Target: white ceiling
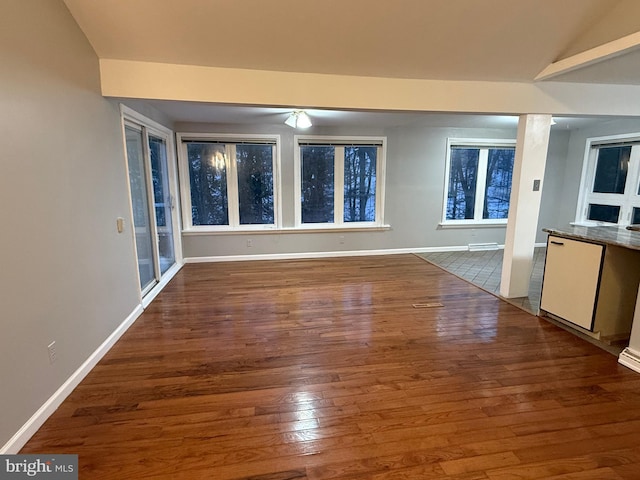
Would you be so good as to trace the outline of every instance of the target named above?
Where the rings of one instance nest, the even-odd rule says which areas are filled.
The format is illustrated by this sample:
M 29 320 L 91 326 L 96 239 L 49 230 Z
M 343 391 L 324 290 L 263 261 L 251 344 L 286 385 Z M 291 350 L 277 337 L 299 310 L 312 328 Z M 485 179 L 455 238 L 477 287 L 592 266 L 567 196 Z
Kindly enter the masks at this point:
M 518 117 L 505 115 L 485 115 L 453 113 L 366 111 L 315 109 L 306 109 L 315 127 L 354 127 L 389 128 L 405 126 L 424 127 L 479 128 L 517 128 Z M 139 101 L 161 112 L 174 122 L 184 123 L 255 125 L 283 125 L 292 108 L 224 105 L 195 102 L 185 102 L 154 100 Z M 571 130 L 609 121 L 616 117 L 553 117 L 557 124 L 552 127 L 553 130 Z M 134 107 L 137 101 L 122 99 Z
M 640 31 L 640 0 L 262 0 L 63 0 L 100 58 L 262 70 L 419 79 L 533 82 L 538 74 L 555 62 Z M 278 123 L 288 109 L 218 106 L 196 103 L 155 101 L 153 105 L 175 121 L 218 123 Z M 640 84 L 640 54 L 633 42 L 630 48 L 612 58 L 597 58 L 568 73 L 561 72 L 553 81 Z M 311 112 L 316 124 L 367 123 L 389 126 L 419 122 L 449 123 L 455 117 L 456 124 L 486 122 L 486 116 L 433 116 L 391 112 L 374 115 L 364 112 L 318 111 Z M 503 122 L 505 117 L 490 117 L 491 124 Z
M 280 71 L 405 78 L 461 80 L 531 81 L 549 64 L 578 49 L 590 48 L 640 30 L 640 19 L 636 15 L 638 0 L 242 0 L 64 0 L 100 58 Z

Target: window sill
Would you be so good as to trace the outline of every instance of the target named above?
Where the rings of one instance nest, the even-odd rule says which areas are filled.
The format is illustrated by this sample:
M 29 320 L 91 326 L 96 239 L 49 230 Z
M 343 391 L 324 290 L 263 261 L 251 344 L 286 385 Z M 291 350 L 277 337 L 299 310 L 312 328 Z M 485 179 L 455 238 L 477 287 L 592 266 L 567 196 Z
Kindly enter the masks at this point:
M 625 223 L 615 223 L 605 222 L 591 221 L 585 220 L 587 221 L 574 222 L 570 222 L 571 226 L 594 227 L 605 227 L 609 226 L 618 227 L 622 227 L 628 225 Z
M 460 223 L 439 222 L 438 228 L 443 229 L 475 228 L 506 228 L 507 224 L 506 220 L 501 222 L 480 222 Z
M 390 225 L 355 226 L 351 227 L 342 225 L 338 226 L 315 226 L 286 227 L 276 228 L 246 229 L 212 230 L 183 230 L 182 235 L 187 236 L 210 235 L 220 235 L 275 234 L 317 233 L 354 232 L 388 231 L 392 229 Z

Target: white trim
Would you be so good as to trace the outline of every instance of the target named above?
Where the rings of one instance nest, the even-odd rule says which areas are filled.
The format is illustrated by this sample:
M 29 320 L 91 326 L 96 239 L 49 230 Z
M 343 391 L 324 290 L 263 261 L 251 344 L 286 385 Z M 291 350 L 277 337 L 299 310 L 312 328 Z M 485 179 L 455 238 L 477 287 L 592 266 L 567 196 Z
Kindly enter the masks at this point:
M 627 346 L 619 355 L 618 363 L 619 363 L 627 367 L 636 372 L 640 373 L 640 353 L 634 350 Z
M 381 155 L 378 159 L 376 179 L 376 185 L 378 189 L 376 196 L 376 213 L 380 217 L 376 219 L 381 226 L 385 226 L 385 207 L 386 199 L 385 197 L 386 175 L 387 145 L 386 136 L 380 148 Z M 378 182 L 379 178 L 383 181 Z
M 307 259 L 341 257 L 371 256 L 405 254 L 433 253 L 450 252 L 461 252 L 470 251 L 468 244 L 464 246 L 451 246 L 429 247 L 365 250 L 318 252 L 284 253 L 274 254 L 237 255 L 221 256 L 187 257 L 183 260 L 188 264 L 225 262 L 240 261 Z M 534 244 L 535 247 L 546 247 L 546 242 Z M 496 248 L 504 250 L 504 245 L 500 244 Z
M 472 228 L 478 226 L 498 226 L 503 223 L 505 227 L 507 223 L 507 218 L 503 219 L 482 219 L 486 181 L 486 172 L 488 160 L 488 150 L 492 148 L 499 148 L 504 147 L 511 148 L 516 146 L 516 139 L 466 138 L 448 137 L 446 147 L 443 197 L 440 227 L 463 226 Z M 461 146 L 476 147 L 480 150 L 478 161 L 478 176 L 476 180 L 476 189 L 474 209 L 474 219 L 468 219 L 448 220 L 446 217 L 449 192 L 449 186 L 451 163 L 451 151 L 454 146 Z
M 384 225 L 384 203 L 386 176 L 387 136 L 340 136 L 312 135 L 294 135 L 294 220 L 296 228 L 303 229 L 307 228 L 324 229 L 342 228 L 351 224 L 355 229 L 364 226 L 379 227 Z M 332 223 L 303 223 L 301 214 L 302 160 L 300 153 L 301 146 L 305 146 L 307 142 L 321 146 L 335 146 L 334 165 L 334 217 Z M 377 147 L 376 160 L 375 216 L 373 222 L 363 222 L 353 223 L 344 221 L 344 164 L 345 160 L 344 147 L 350 143 L 356 145 Z
M 271 260 L 304 259 L 342 257 L 367 256 L 389 255 L 402 254 L 468 251 L 468 246 L 445 246 L 441 247 L 425 247 L 390 249 L 343 251 L 317 252 L 284 253 L 278 254 L 236 255 L 222 256 L 190 257 L 185 257 L 185 263 L 206 263 L 236 261 Z
M 165 126 L 141 114 L 127 106 L 123 104 L 120 104 L 120 111 L 122 116 L 127 117 L 137 123 L 139 127 L 146 126 L 151 129 L 157 130 L 162 134 L 170 137 L 174 136 L 172 130 Z
M 182 233 L 199 231 L 209 233 L 216 233 L 224 231 L 235 232 L 243 230 L 259 229 L 272 230 L 278 228 L 282 223 L 281 164 L 281 134 L 245 134 L 176 132 L 180 193 L 183 225 L 182 223 Z M 227 186 L 227 197 L 228 225 L 193 225 L 192 213 L 190 175 L 186 141 L 206 141 L 211 140 L 230 143 L 221 143 L 225 148 L 225 162 Z M 235 143 L 242 141 L 267 141 L 272 148 L 272 164 L 274 221 L 272 224 L 246 225 L 240 224 L 239 213 L 238 182 L 235 149 Z
M 507 219 L 501 220 L 492 219 L 492 220 L 481 221 L 469 220 L 450 220 L 445 222 L 441 222 L 437 225 L 442 229 L 459 228 L 506 228 L 507 224 Z
M 474 209 L 474 221 L 483 221 L 483 214 L 485 199 L 485 194 L 487 178 L 488 160 L 488 156 L 489 148 L 481 148 L 479 152 L 476 182 L 475 202 Z M 515 158 L 515 151 L 514 156 Z
M 121 120 L 120 124 L 121 128 L 123 153 L 123 157 L 125 161 L 124 166 L 126 173 L 126 190 L 128 198 L 128 212 L 129 216 L 128 221 L 130 226 L 129 230 L 130 234 L 130 244 L 132 247 L 133 258 L 136 258 L 135 272 L 138 288 L 138 299 L 141 303 L 143 296 L 140 273 L 138 263 L 138 257 L 135 230 L 135 224 L 133 208 L 133 201 L 131 187 L 128 152 L 127 153 L 126 120 L 124 114 L 125 109 L 130 110 L 129 108 L 121 104 L 120 103 L 121 115 Z
M 61 404 L 103 357 L 143 312 L 143 308 L 140 303 L 128 316 L 84 362 L 45 402 L 31 417 L 11 438 L 0 450 L 0 454 L 16 454 L 56 410 Z
M 534 79 L 534 81 L 548 80 L 554 77 L 561 75 L 599 63 L 628 53 L 640 48 L 640 32 L 636 32 L 606 43 L 605 43 L 549 64 Z
M 142 306 L 146 309 L 148 306 L 163 289 L 175 275 L 179 272 L 183 265 L 182 260 L 180 263 L 176 262 L 164 273 L 159 281 L 146 293 L 142 299 Z
M 212 235 L 232 235 L 277 234 L 304 233 L 350 232 L 369 231 L 383 231 L 392 229 L 391 225 L 376 225 L 372 223 L 354 223 L 356 222 L 339 225 L 329 224 L 322 226 L 324 224 L 308 224 L 297 227 L 268 228 L 254 229 L 250 228 L 215 230 L 203 230 L 199 229 L 187 230 L 183 230 L 182 235 L 187 236 Z
M 168 189 L 167 193 L 171 201 L 170 216 L 172 227 L 173 250 L 175 265 L 181 266 L 183 262 L 183 254 L 181 228 L 181 209 L 179 191 L 175 138 L 172 130 L 139 113 L 123 104 L 120 104 L 124 156 L 127 175 L 127 189 L 129 200 L 129 211 L 134 253 L 137 263 L 138 259 L 136 242 L 135 227 L 129 172 L 129 161 L 126 144 L 126 127 L 134 128 L 142 132 L 145 151 L 145 164 L 150 159 L 149 152 L 149 136 L 154 136 L 165 141 L 165 147 Z M 155 211 L 153 203 L 154 195 L 150 179 L 151 173 L 151 166 L 149 162 L 144 169 L 147 173 L 147 179 L 149 212 L 155 251 L 153 255 L 155 283 L 140 291 L 139 300 L 147 304 L 152 300 L 145 300 L 148 294 L 152 292 L 151 299 L 155 297 L 160 290 L 157 285 L 165 285 L 171 278 L 165 279 L 166 273 L 162 275 L 159 263 L 159 253 L 157 249 L 157 231 Z M 140 285 L 139 269 L 136 265 L 136 274 Z M 177 200 L 178 205 L 174 206 Z
M 345 170 L 344 166 L 345 160 L 345 148 L 342 144 L 334 147 L 334 224 L 344 224 L 344 178 Z
M 586 138 L 585 149 L 578 197 L 575 216 L 575 224 L 615 225 L 628 225 L 634 208 L 640 208 L 640 197 L 637 192 L 640 175 L 640 146 L 636 145 L 631 148 L 625 191 L 621 194 L 606 194 L 593 192 L 599 147 L 615 147 L 619 144 L 623 144 L 627 142 L 640 140 L 640 132 Z M 588 220 L 588 206 L 593 203 L 620 207 L 620 211 L 617 223 L 600 222 Z

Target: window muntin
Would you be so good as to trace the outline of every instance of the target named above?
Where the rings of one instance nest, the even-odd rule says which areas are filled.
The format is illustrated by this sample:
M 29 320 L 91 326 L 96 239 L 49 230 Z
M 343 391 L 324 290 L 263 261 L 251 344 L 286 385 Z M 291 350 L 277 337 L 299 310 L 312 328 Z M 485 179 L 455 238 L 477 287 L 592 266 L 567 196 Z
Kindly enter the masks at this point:
M 296 136 L 295 172 L 296 204 L 296 226 L 356 228 L 382 225 L 382 209 L 385 138 L 379 137 L 336 137 Z
M 251 230 L 277 227 L 278 195 L 276 180 L 279 136 L 257 136 L 253 135 L 249 138 L 240 135 L 188 134 L 177 134 L 181 145 L 180 154 L 180 163 L 183 180 L 183 206 L 185 230 L 202 231 L 233 230 Z
M 505 223 L 508 215 L 515 151 L 515 140 L 506 140 L 449 139 L 447 162 L 447 181 L 443 217 L 443 224 L 501 223 Z
M 585 160 L 585 170 L 581 186 L 581 192 L 578 210 L 576 217 L 577 222 L 627 225 L 640 219 L 637 212 L 640 207 L 640 192 L 637 188 L 640 184 L 640 134 L 588 139 Z

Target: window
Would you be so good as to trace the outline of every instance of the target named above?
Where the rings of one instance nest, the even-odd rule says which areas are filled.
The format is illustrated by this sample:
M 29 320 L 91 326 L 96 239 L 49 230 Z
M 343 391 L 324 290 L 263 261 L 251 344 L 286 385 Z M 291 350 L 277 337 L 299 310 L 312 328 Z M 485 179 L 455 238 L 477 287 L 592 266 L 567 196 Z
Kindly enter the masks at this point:
M 449 139 L 448 144 L 446 171 L 446 182 L 443 218 L 443 224 L 505 223 L 508 215 L 515 151 L 515 140 L 495 140 Z
M 382 226 L 382 211 L 385 138 L 308 137 L 296 136 L 295 174 L 296 202 L 296 226 L 303 226 L 352 228 L 378 226 Z
M 277 159 L 279 138 L 272 136 L 253 136 L 246 138 L 235 135 L 178 134 L 180 145 L 180 161 L 183 196 L 183 215 L 186 230 L 201 230 L 208 231 L 238 229 L 257 229 L 274 228 L 277 224 L 277 212 L 278 198 L 276 184 L 278 160 Z
M 632 223 L 640 223 L 640 135 L 627 136 L 607 137 L 588 139 L 585 160 L 585 167 L 581 188 L 581 199 L 579 203 L 576 221 L 590 223 L 601 223 L 626 225 Z

